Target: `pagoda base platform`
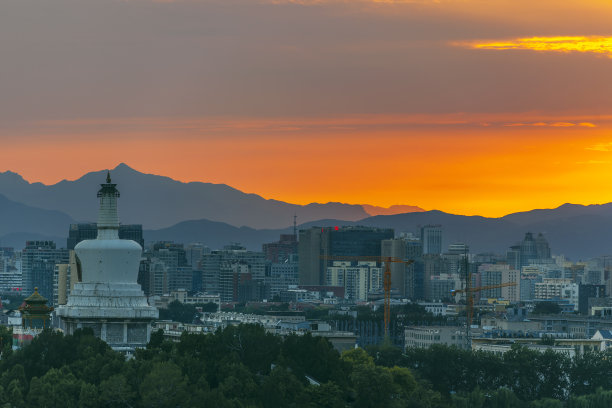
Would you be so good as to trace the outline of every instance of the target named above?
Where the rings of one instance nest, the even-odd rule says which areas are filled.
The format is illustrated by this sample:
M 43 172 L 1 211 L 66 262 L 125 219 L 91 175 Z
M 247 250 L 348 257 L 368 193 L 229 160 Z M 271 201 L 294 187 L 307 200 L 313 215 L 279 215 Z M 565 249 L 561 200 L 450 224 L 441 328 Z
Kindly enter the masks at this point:
M 73 334 L 77 329 L 88 328 L 92 329 L 95 336 L 107 342 L 114 350 L 129 354 L 137 348 L 145 347 L 150 339 L 151 331 L 151 322 L 158 318 L 158 311 L 155 307 L 149 306 L 146 297 L 137 283 L 110 283 L 81 282 L 76 284 L 70 294 L 67 304 L 59 307 L 57 313 L 60 319 L 60 326 L 66 334 Z

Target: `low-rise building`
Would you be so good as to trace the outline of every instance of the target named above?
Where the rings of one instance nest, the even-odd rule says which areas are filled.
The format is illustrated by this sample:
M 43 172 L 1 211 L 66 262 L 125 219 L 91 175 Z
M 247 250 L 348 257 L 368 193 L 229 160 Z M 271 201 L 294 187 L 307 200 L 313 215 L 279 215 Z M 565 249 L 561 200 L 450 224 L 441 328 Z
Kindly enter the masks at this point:
M 459 348 L 465 348 L 466 343 L 465 334 L 465 328 L 458 326 L 412 326 L 406 328 L 404 333 L 405 337 L 405 348 L 413 347 L 422 348 L 427 348 L 435 344 L 440 344 L 450 346 L 455 346 Z M 472 329 L 472 335 L 478 336 L 482 333 L 482 329 Z
M 549 350 L 560 353 L 572 358 L 577 355 L 581 355 L 587 352 L 598 351 L 606 351 L 606 340 L 585 338 L 581 339 L 570 339 L 554 338 L 554 345 L 542 344 L 540 338 L 479 338 L 472 338 L 472 350 L 492 352 L 496 354 L 501 355 L 510 350 L 514 344 L 522 345 L 531 350 L 539 351 L 543 353 Z

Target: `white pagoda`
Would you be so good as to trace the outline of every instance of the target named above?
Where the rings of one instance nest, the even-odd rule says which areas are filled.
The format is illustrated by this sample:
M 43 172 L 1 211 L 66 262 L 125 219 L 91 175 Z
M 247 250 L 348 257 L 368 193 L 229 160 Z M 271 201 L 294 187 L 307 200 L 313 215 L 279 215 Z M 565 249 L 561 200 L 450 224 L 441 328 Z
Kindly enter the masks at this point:
M 117 213 L 117 198 L 121 195 L 112 182 L 109 173 L 105 182 L 97 193 L 100 203 L 97 227 L 98 231 L 97 239 L 83 241 L 76 245 L 75 250 L 80 266 L 79 270 L 80 282 L 76 283 L 69 296 L 67 304 L 58 308 L 57 313 L 61 320 L 61 325 L 68 335 L 80 328 L 91 328 L 96 336 L 107 342 L 112 348 L 129 354 L 136 348 L 145 346 L 150 338 L 152 321 L 158 318 L 158 310 L 148 304 L 147 300 L 137 280 L 142 249 L 136 241 L 119 239 L 119 221 Z

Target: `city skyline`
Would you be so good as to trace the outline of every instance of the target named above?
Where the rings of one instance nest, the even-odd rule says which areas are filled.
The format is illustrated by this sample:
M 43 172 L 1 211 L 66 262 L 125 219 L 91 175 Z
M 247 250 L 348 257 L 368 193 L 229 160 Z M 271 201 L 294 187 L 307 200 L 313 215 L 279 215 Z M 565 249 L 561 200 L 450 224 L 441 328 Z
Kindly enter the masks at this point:
M 609 73 L 612 51 L 609 24 L 612 6 L 605 1 L 528 2 L 524 1 L 428 0 L 311 0 L 195 0 L 114 2 L 61 0 L 45 5 L 27 0 L 4 2 L 0 7 L 0 34 L 4 63 L 0 70 L 3 96 L 0 100 L 0 171 L 13 170 L 32 182 L 51 184 L 125 162 L 142 172 L 164 175 L 178 180 L 224 183 L 247 193 L 298 204 L 333 201 L 384 206 L 402 204 L 466 215 L 498 216 L 538 208 L 554 208 L 564 203 L 597 204 L 612 202 L 612 184 L 606 176 L 612 169 L 612 124 Z

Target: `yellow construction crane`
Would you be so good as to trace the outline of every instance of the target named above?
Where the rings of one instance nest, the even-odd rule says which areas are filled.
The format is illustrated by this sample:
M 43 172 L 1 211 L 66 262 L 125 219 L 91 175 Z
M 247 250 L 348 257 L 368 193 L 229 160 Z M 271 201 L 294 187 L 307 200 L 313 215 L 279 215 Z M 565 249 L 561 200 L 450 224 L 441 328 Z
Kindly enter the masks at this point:
M 464 289 L 452 290 L 450 294 L 455 295 L 461 293 L 466 293 L 466 348 L 471 348 L 471 327 L 474 311 L 474 302 L 473 295 L 474 293 L 490 289 L 502 288 L 505 287 L 515 286 L 518 284 L 515 282 L 508 282 L 500 284 L 483 286 L 472 288 L 466 283 L 466 288 Z M 471 283 L 471 274 L 468 273 L 468 277 Z
M 411 260 L 406 260 L 395 257 L 373 256 L 320 256 L 321 259 L 329 261 L 366 261 L 384 263 L 383 287 L 384 291 L 384 328 L 385 338 L 387 338 L 390 319 L 390 308 L 391 286 L 391 272 L 390 267 L 391 263 L 402 263 L 406 265 L 410 265 L 415 261 Z

